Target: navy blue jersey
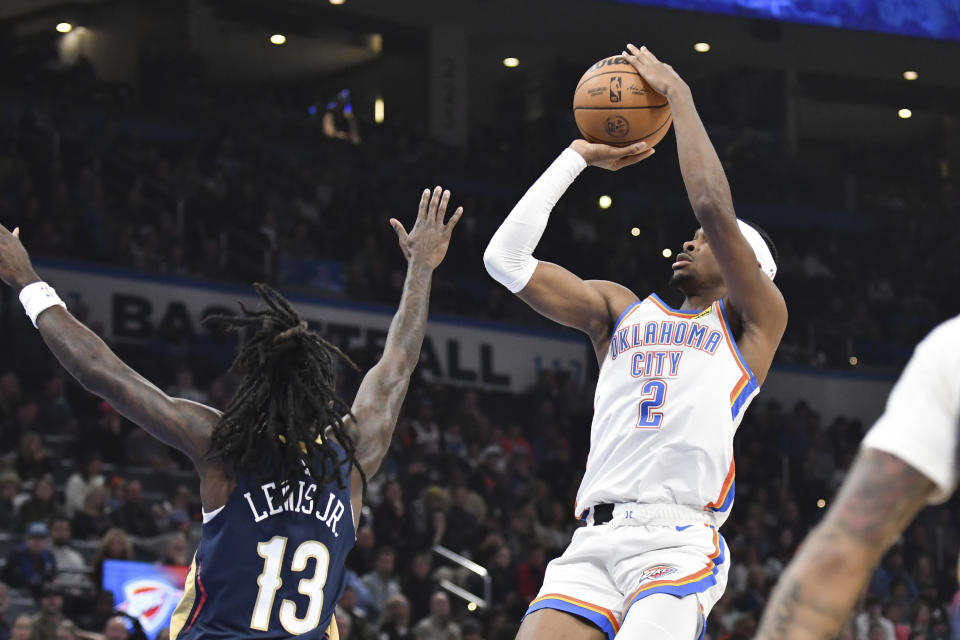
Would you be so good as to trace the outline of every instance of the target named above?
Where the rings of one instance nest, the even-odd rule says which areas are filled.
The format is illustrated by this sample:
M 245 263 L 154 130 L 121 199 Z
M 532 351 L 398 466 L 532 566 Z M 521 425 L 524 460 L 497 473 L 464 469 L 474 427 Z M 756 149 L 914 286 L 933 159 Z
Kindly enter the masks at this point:
M 349 483 L 351 469 L 345 464 L 340 469 L 345 488 L 340 489 L 335 481 L 323 486 L 316 484 L 309 473 L 282 499 L 283 488 L 272 482 L 264 482 L 251 473 L 239 477 L 235 488 L 224 507 L 202 528 L 202 537 L 186 582 L 184 597 L 174 612 L 171 624 L 172 640 L 267 639 L 300 636 L 322 640 L 331 625 L 330 638 L 337 638 L 333 612 L 345 585 L 345 559 L 355 540 Z

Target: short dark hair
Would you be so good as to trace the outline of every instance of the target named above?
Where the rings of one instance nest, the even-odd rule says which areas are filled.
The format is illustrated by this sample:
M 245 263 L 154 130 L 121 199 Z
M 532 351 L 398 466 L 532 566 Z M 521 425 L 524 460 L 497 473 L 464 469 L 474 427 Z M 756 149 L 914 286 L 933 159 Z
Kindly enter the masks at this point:
M 752 221 L 744 219 L 739 219 L 743 222 L 758 232 L 770 251 L 775 263 L 777 263 L 779 259 L 777 249 L 769 234 L 761 227 Z

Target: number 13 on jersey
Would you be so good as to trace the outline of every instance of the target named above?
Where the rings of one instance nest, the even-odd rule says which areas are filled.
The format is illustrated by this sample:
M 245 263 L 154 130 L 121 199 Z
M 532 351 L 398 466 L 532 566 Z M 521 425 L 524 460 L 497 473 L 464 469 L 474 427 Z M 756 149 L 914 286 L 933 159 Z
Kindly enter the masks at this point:
M 661 408 L 664 403 L 667 389 L 667 385 L 665 381 L 658 379 L 652 379 L 643 383 L 641 389 L 643 396 L 639 404 L 638 412 L 639 416 L 635 429 L 657 430 L 661 428 L 663 416 L 657 409 Z

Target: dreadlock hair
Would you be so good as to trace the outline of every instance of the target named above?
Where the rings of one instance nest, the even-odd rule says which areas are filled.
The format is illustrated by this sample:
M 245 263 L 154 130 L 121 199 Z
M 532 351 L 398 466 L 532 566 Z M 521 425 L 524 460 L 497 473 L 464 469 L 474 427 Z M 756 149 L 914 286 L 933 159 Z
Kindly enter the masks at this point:
M 305 466 L 317 483 L 326 484 L 335 478 L 340 489 L 346 487 L 339 467 L 346 462 L 359 470 L 366 492 L 366 478 L 356 459 L 355 444 L 344 425 L 343 414 L 351 415 L 349 407 L 335 392 L 336 363 L 339 358 L 358 371 L 357 366 L 339 349 L 308 328 L 291 305 L 276 291 L 263 283 L 254 283 L 254 288 L 267 305 L 266 309 L 251 312 L 241 302 L 239 315 L 213 315 L 203 319 L 204 326 L 227 331 L 255 328 L 254 336 L 244 344 L 229 369 L 244 376 L 242 382 L 213 431 L 207 457 L 221 459 L 229 473 L 254 472 L 262 479 L 271 479 L 284 488 L 283 496 L 303 478 Z M 341 449 L 336 448 L 331 440 L 338 442 Z

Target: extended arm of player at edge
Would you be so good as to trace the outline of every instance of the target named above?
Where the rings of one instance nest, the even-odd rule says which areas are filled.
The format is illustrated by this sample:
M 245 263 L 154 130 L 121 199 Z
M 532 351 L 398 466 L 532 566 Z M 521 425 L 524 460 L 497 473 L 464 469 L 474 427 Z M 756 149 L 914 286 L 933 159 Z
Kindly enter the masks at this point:
M 889 453 L 865 447 L 859 455 L 840 494 L 824 520 L 805 541 L 781 578 L 769 601 L 757 636 L 758 640 L 823 640 L 836 637 L 847 620 L 875 565 L 908 524 L 925 505 L 934 488 L 934 483 L 910 465 Z
M 45 343 L 63 367 L 88 391 L 104 399 L 121 414 L 158 439 L 188 455 L 198 467 L 209 448 L 210 435 L 220 416 L 219 412 L 207 406 L 184 399 L 170 397 L 127 365 L 95 334 L 77 320 L 64 308 L 56 306 L 43 311 L 37 319 L 37 326 Z
M 786 326 L 787 312 L 784 300 L 778 289 L 758 268 L 755 253 L 738 228 L 730 189 L 724 170 L 695 107 L 690 89 L 683 81 L 673 83 L 667 93 L 673 117 L 681 172 L 692 208 L 705 233 L 723 275 L 731 301 L 747 323 L 763 328 L 775 348 Z
M 356 423 L 358 462 L 368 478 L 376 472 L 390 445 L 394 428 L 409 385 L 410 378 L 418 362 L 426 328 L 433 269 L 427 265 L 412 260 L 408 265 L 407 274 L 399 307 L 391 322 L 382 357 L 366 374 L 358 390 L 352 410 Z

